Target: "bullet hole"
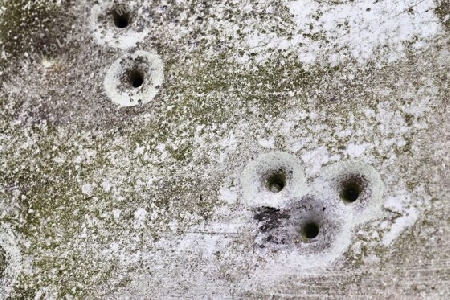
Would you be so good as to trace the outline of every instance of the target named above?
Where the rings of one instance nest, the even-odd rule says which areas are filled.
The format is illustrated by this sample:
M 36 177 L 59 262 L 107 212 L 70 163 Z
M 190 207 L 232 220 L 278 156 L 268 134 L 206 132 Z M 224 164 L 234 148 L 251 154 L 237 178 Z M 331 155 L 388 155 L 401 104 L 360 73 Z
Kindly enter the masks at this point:
M 293 197 L 280 208 L 264 206 L 253 209 L 253 219 L 256 227 L 254 238 L 254 249 L 265 249 L 261 251 L 273 251 L 294 250 L 303 255 L 326 252 L 337 244 L 342 246 L 349 240 L 340 240 L 344 231 L 348 218 L 342 214 L 344 211 L 337 207 L 328 207 L 324 212 L 325 203 L 330 199 L 326 198 L 324 199 L 311 195 L 306 195 L 300 198 L 298 197 Z
M 91 14 L 89 21 L 90 31 L 96 41 L 99 45 L 111 47 L 115 49 L 130 50 L 136 48 L 139 43 L 143 42 L 150 32 L 150 27 L 141 25 L 146 21 L 145 19 L 146 15 L 141 13 L 141 9 L 147 8 L 149 4 L 147 0 L 143 1 L 92 1 L 98 3 L 91 6 Z
M 129 73 L 128 78 L 129 82 L 133 88 L 139 88 L 144 82 L 144 76 L 142 72 L 138 70 L 131 70 Z
M 359 198 L 363 191 L 366 184 L 365 180 L 362 176 L 355 174 L 353 174 L 341 181 L 340 186 L 340 197 L 344 202 L 351 203 L 355 202 Z
M 286 172 L 282 169 L 280 169 L 276 171 L 271 173 L 267 176 L 266 182 L 266 186 L 268 190 L 274 193 L 276 193 L 280 192 L 285 188 L 286 184 Z
M 242 180 L 243 190 L 243 200 L 253 209 L 264 206 L 281 208 L 289 198 L 287 197 L 303 191 L 307 189 L 305 175 L 302 166 L 297 158 L 291 154 L 276 151 L 274 152 L 261 154 L 258 158 L 252 160 L 245 169 Z
M 124 8 L 120 7 L 112 11 L 112 13 L 111 13 L 113 17 L 115 26 L 122 29 L 128 27 L 128 26 L 131 21 L 131 16 L 129 12 Z
M 142 105 L 153 100 L 158 92 L 156 86 L 161 87 L 163 80 L 163 62 L 157 54 L 150 52 L 138 51 L 134 53 L 129 53 L 116 60 L 109 69 L 106 75 L 104 82 L 105 92 L 112 101 L 122 106 L 131 106 Z
M 319 233 L 319 226 L 315 223 L 312 222 L 305 224 L 303 228 L 303 234 L 306 239 L 311 239 L 316 238 Z

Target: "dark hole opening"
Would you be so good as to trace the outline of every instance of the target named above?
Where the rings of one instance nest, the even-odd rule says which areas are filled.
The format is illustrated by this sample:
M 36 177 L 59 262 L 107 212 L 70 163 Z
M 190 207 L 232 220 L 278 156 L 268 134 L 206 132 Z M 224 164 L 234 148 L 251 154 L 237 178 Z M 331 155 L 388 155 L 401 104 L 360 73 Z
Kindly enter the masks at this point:
M 143 73 L 137 70 L 132 70 L 129 75 L 129 81 L 131 85 L 135 88 L 141 87 L 144 81 L 144 78 Z
M 311 239 L 317 237 L 317 236 L 319 233 L 319 226 L 315 223 L 309 223 L 305 225 L 303 229 L 304 235 L 307 239 Z
M 282 191 L 286 185 L 286 175 L 284 171 L 280 169 L 280 170 L 270 174 L 269 175 L 267 179 L 267 188 L 272 192 L 277 193 Z
M 360 196 L 363 191 L 364 185 L 364 180 L 361 176 L 357 175 L 354 175 L 349 178 L 345 180 L 341 183 L 340 194 L 341 199 L 342 199 L 346 202 L 347 202 L 351 203 L 356 201 Z
M 114 17 L 114 23 L 116 27 L 121 28 L 126 28 L 129 24 L 131 20 L 130 13 L 125 10 L 127 9 L 120 7 L 122 8 L 118 8 L 112 11 L 113 19 Z

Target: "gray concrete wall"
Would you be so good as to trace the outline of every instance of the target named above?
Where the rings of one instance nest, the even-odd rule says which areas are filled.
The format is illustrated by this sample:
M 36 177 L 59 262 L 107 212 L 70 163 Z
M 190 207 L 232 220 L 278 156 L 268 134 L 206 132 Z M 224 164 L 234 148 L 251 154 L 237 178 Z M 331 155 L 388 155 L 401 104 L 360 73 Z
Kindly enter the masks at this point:
M 449 115 L 449 4 L 447 0 L 370 1 L 366 0 L 200 1 L 63 1 L 0 0 L 0 299 L 90 299 L 217 298 L 448 299 L 450 292 L 449 195 L 450 134 Z

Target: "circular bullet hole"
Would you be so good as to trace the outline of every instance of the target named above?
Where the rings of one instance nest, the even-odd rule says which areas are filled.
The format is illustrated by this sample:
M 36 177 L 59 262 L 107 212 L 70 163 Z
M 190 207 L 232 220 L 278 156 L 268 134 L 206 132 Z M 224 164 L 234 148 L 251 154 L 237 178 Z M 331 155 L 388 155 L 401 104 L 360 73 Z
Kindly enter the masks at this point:
M 273 193 L 277 193 L 282 191 L 286 185 L 286 174 L 284 170 L 280 169 L 275 172 L 271 173 L 267 176 L 266 183 L 267 188 Z
M 160 89 L 163 82 L 163 62 L 159 56 L 155 53 L 140 51 L 127 54 L 115 61 L 107 72 L 104 83 L 105 92 L 112 101 L 122 106 L 134 106 L 146 103 L 152 101 Z
M 133 88 L 139 88 L 144 82 L 144 74 L 138 70 L 131 70 L 128 76 L 129 82 Z
M 246 167 L 242 177 L 242 182 L 243 200 L 249 207 L 256 208 L 264 206 L 271 207 L 278 209 L 282 208 L 287 201 L 293 196 L 297 195 L 308 189 L 303 168 L 298 158 L 291 154 L 276 151 L 262 154 L 256 159 L 252 160 Z
M 364 186 L 366 185 L 366 181 L 362 176 L 354 174 L 352 174 L 341 181 L 340 186 L 340 198 L 344 201 L 348 203 L 352 203 L 356 201 L 361 195 L 364 190 Z
M 128 26 L 131 21 L 131 16 L 127 9 L 123 7 L 119 7 L 121 8 L 114 9 L 111 14 L 112 14 L 114 21 L 115 26 L 118 28 L 124 28 L 128 27 Z
M 316 223 L 310 222 L 312 223 L 307 223 L 303 228 L 303 234 L 306 239 L 312 239 L 316 237 L 319 233 L 319 227 Z
M 137 44 L 143 41 L 150 32 L 149 26 L 145 26 L 147 21 L 145 15 L 141 12 L 150 8 L 151 0 L 127 1 L 105 0 L 107 1 L 91 1 L 100 3 L 92 5 L 89 21 L 89 26 L 92 34 L 98 44 L 125 50 L 135 48 Z
M 380 175 L 374 167 L 368 164 L 358 160 L 346 160 L 331 165 L 324 168 L 322 172 L 324 180 L 329 182 L 329 187 L 332 189 L 328 191 L 323 190 L 319 184 L 318 188 L 326 193 L 322 195 L 331 194 L 337 204 L 349 213 L 353 214 L 353 220 L 354 224 L 361 224 L 375 217 L 377 213 L 381 210 L 381 206 L 383 201 L 384 185 L 381 179 Z

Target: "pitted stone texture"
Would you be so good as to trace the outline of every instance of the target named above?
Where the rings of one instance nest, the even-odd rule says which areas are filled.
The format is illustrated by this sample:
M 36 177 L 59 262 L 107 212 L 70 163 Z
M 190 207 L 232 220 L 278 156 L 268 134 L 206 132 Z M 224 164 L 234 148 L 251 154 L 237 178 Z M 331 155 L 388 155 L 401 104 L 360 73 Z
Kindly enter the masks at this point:
M 313 180 L 306 180 L 300 160 L 291 154 L 280 152 L 273 152 L 260 155 L 257 159 L 249 163 L 244 172 L 244 179 L 242 185 L 244 202 L 254 213 L 253 219 L 257 224 L 258 229 L 255 240 L 255 249 L 263 253 L 268 251 L 282 255 L 295 253 L 300 257 L 314 257 L 314 261 L 319 263 L 303 264 L 302 268 L 314 267 L 326 265 L 342 255 L 345 250 L 352 242 L 352 230 L 355 226 L 373 218 L 382 212 L 380 208 L 383 194 L 383 184 L 377 171 L 368 164 L 358 161 L 343 161 L 324 167 L 320 177 Z M 267 181 L 275 177 L 282 183 L 280 174 L 286 174 L 286 184 L 281 184 L 284 189 L 272 191 Z M 324 252 L 331 255 L 324 256 Z
M 2 224 L 0 227 L 1 230 L 0 235 L 0 298 L 4 299 L 8 297 L 13 289 L 15 283 L 18 276 L 22 270 L 22 260 L 19 248 L 12 230 L 6 225 Z

